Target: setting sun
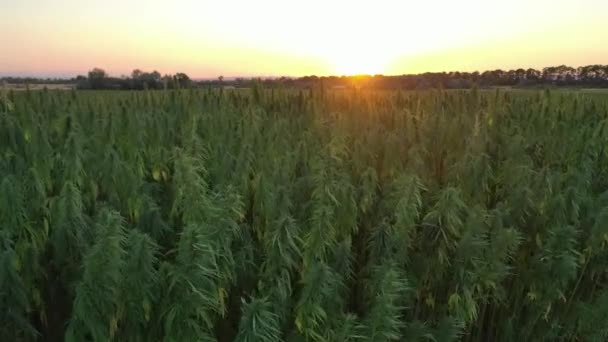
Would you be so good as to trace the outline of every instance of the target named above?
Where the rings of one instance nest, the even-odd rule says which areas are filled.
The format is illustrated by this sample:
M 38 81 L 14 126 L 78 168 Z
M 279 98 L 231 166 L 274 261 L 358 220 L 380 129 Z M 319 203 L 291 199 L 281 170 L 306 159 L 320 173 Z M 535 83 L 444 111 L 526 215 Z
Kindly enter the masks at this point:
M 355 75 L 366 74 L 370 75 L 386 73 L 387 63 L 385 56 L 376 55 L 373 51 L 361 51 L 354 53 L 348 53 L 343 55 L 339 55 L 332 57 L 328 57 L 333 61 L 334 69 L 334 73 L 338 75 Z

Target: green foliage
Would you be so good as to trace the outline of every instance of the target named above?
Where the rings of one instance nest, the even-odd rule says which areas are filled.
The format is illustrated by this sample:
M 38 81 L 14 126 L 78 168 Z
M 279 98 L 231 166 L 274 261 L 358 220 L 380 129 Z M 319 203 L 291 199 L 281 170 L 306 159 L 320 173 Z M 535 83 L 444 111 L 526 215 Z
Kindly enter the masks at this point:
M 99 215 L 99 219 L 95 226 L 96 233 L 95 242 L 85 256 L 83 262 L 84 273 L 81 280 L 76 288 L 72 317 L 68 326 L 66 339 L 72 341 L 81 341 L 90 338 L 95 341 L 103 341 L 112 339 L 116 334 L 118 322 L 118 313 L 120 304 L 120 286 L 123 276 L 126 238 L 122 219 L 117 212 L 104 209 Z
M 401 332 L 404 325 L 403 319 L 401 315 L 405 308 L 404 303 L 408 289 L 406 280 L 400 275 L 397 267 L 389 262 L 373 270 L 369 281 L 370 303 L 365 325 L 369 330 L 365 339 L 369 341 L 398 341 L 402 339 Z
M 277 341 L 281 341 L 280 334 L 280 330 L 278 322 L 278 318 L 276 314 L 272 312 L 272 308 L 269 302 L 264 299 L 254 299 L 249 303 L 243 302 L 242 316 L 239 325 L 239 331 L 235 341 L 250 342 L 259 341 L 264 342 Z
M 603 341 L 608 338 L 608 172 L 606 97 L 560 92 L 485 91 L 383 92 L 355 89 L 267 90 L 258 82 L 251 91 L 202 89 L 131 92 L 23 92 L 1 97 L 0 111 L 0 340 L 139 341 L 538 341 L 542 340 Z M 101 70 L 94 70 L 101 83 L 105 80 Z

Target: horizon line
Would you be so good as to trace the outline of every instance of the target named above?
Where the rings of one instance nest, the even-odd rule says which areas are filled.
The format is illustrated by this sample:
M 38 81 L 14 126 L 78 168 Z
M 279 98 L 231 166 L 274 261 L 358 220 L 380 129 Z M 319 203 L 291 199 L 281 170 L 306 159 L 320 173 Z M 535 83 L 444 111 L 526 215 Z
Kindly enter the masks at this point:
M 298 76 L 294 75 L 244 75 L 226 76 L 222 75 L 212 76 L 191 76 L 184 72 L 187 75 L 193 80 L 198 81 L 209 81 L 218 80 L 219 77 L 223 77 L 224 80 L 235 80 L 240 78 L 249 79 L 278 79 L 282 78 L 295 79 L 309 77 L 370 77 L 379 76 L 388 77 L 411 76 L 422 75 L 428 73 L 434 74 L 449 73 L 467 73 L 471 74 L 476 72 L 481 74 L 485 72 L 501 70 L 501 71 L 520 70 L 520 69 L 527 70 L 531 69 L 541 71 L 546 68 L 564 66 L 576 69 L 588 66 L 593 66 L 597 65 L 604 66 L 608 64 L 588 64 L 575 66 L 571 66 L 566 64 L 560 64 L 558 65 L 546 66 L 540 69 L 533 67 L 521 67 L 504 69 L 500 68 L 470 71 L 454 70 L 431 71 L 417 72 L 419 73 L 368 74 L 306 74 Z M 62 73 L 56 74 L 32 73 L 25 71 L 21 71 L 14 73 L 8 73 L 0 72 L 0 79 L 13 78 L 26 78 L 56 80 L 71 80 L 81 76 L 87 77 L 89 71 L 98 67 L 94 67 L 84 73 Z M 108 76 L 112 78 L 129 78 L 131 75 L 122 74 L 117 76 L 108 72 Z M 173 75 L 177 73 L 166 73 L 158 72 L 162 75 Z M 157 70 L 152 70 L 146 72 L 159 71 Z

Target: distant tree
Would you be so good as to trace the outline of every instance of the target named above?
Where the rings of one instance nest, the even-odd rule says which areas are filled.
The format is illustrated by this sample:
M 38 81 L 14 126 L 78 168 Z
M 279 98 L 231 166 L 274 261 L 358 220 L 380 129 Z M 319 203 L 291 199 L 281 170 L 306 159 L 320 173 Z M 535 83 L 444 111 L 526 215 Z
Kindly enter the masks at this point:
M 175 88 L 175 81 L 174 76 L 173 76 L 169 74 L 166 74 L 161 77 L 161 82 L 164 89 L 170 89 Z
M 155 70 L 149 74 L 150 79 L 151 79 L 155 81 L 159 81 L 161 77 L 161 74 L 157 71 Z
M 97 67 L 92 69 L 92 70 L 88 72 L 88 78 L 90 86 L 93 89 L 103 89 L 106 85 L 106 81 L 108 77 L 107 73 L 102 69 Z
M 581 78 L 585 81 L 594 83 L 598 83 L 606 73 L 605 68 L 608 68 L 608 66 L 598 65 L 590 65 L 578 68 L 578 72 Z
M 131 78 L 134 79 L 140 79 L 144 72 L 139 69 L 134 69 L 131 74 Z
M 495 74 L 494 71 L 491 71 L 487 70 L 489 71 L 484 71 L 481 75 L 481 79 L 483 84 L 488 85 L 494 85 L 497 83 L 497 79 Z
M 541 72 L 532 68 L 530 68 L 526 70 L 526 79 L 531 80 L 537 80 L 540 78 L 541 74 Z
M 154 89 L 159 89 L 162 87 L 161 78 L 161 74 L 157 71 L 149 72 L 145 72 L 139 69 L 135 69 L 131 74 L 132 81 L 132 87 L 136 89 L 143 89 L 147 88 Z
M 183 73 L 176 73 L 174 77 L 175 82 L 176 86 L 180 87 L 181 88 L 186 88 L 191 86 L 191 80 L 189 76 L 187 74 Z
M 470 73 L 469 76 L 468 76 L 471 81 L 476 84 L 479 82 L 480 78 L 480 73 L 477 71 Z

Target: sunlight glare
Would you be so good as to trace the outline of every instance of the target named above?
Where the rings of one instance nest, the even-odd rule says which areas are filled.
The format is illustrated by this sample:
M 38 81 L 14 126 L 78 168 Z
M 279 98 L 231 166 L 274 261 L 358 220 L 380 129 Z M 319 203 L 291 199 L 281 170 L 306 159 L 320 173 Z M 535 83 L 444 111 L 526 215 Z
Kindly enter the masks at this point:
M 332 60 L 332 62 L 336 75 L 372 75 L 385 73 L 387 66 L 386 57 L 378 54 L 373 51 L 364 51 L 350 52 L 346 51 L 346 52 L 333 56 L 327 57 Z

